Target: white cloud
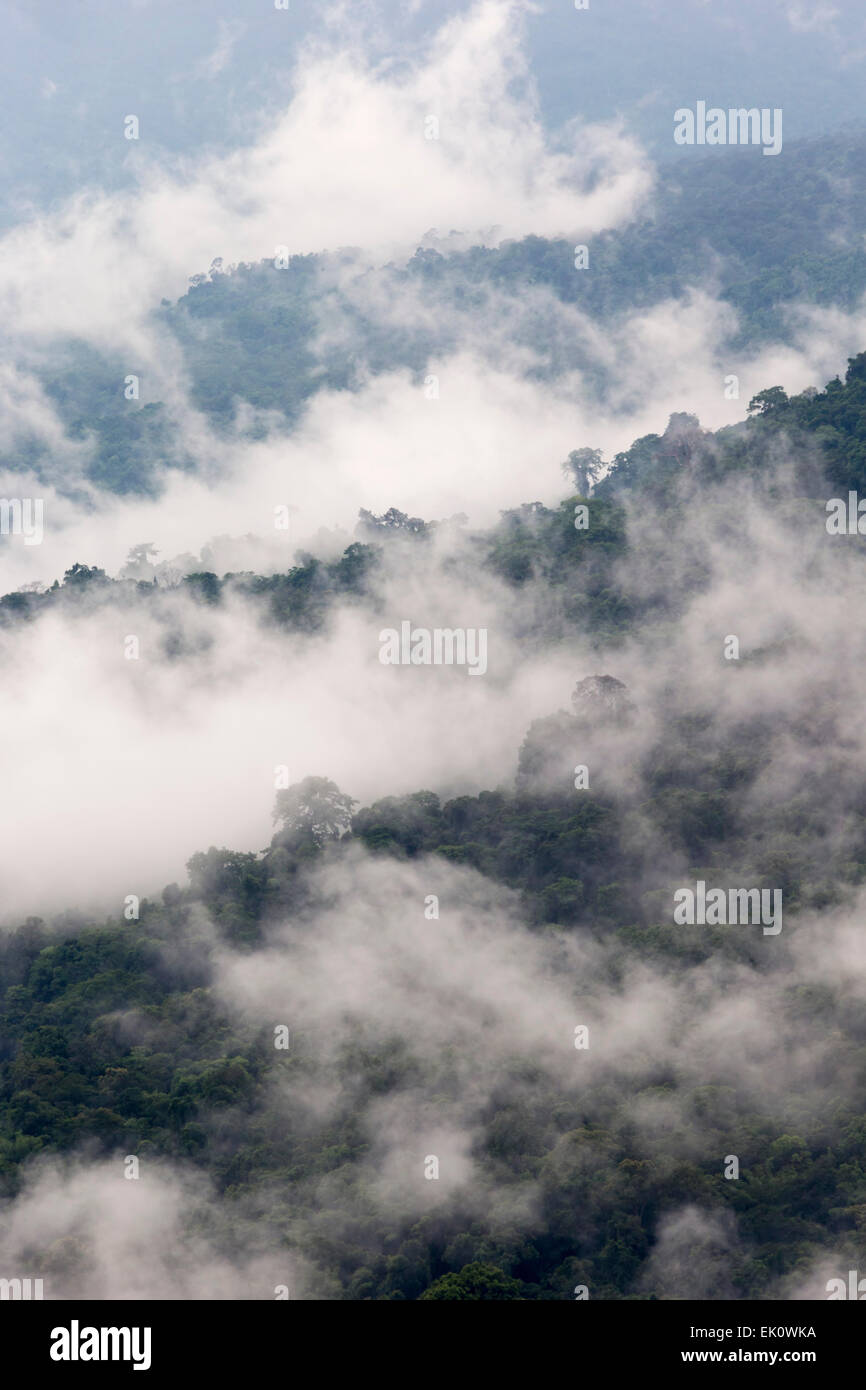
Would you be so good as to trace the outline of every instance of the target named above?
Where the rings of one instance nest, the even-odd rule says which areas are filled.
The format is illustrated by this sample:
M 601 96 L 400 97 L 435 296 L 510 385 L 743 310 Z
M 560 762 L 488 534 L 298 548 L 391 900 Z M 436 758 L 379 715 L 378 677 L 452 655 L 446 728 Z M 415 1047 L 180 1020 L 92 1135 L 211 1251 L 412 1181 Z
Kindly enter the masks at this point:
M 785 16 L 792 29 L 800 33 L 812 33 L 816 32 L 835 33 L 835 21 L 839 16 L 839 9 L 834 5 L 825 3 L 821 0 L 794 0 L 784 5 Z
M 140 350 L 146 313 L 162 298 L 182 294 L 189 275 L 221 255 L 229 262 L 272 256 L 280 244 L 295 253 L 355 244 L 377 253 L 412 250 L 429 226 L 456 227 L 490 239 L 527 234 L 589 234 L 631 218 L 651 188 L 652 171 L 634 142 L 610 125 L 572 131 L 567 149 L 550 147 L 533 97 L 521 48 L 519 0 L 480 0 L 467 14 L 446 22 L 422 58 L 409 67 L 375 69 L 360 50 L 309 45 L 297 63 L 293 101 L 250 148 L 225 156 L 178 163 L 172 172 L 147 162 L 146 134 L 134 154 L 143 161 L 139 192 L 129 195 L 83 194 L 48 215 L 16 228 L 3 238 L 0 301 L 3 318 L 21 336 L 73 335 Z M 425 139 L 425 120 L 433 114 L 440 122 L 438 139 Z
M 196 75 L 210 79 L 217 77 L 227 66 L 231 60 L 232 50 L 246 31 L 246 25 L 240 21 L 228 21 L 222 19 L 218 20 L 217 41 L 213 50 L 196 65 Z

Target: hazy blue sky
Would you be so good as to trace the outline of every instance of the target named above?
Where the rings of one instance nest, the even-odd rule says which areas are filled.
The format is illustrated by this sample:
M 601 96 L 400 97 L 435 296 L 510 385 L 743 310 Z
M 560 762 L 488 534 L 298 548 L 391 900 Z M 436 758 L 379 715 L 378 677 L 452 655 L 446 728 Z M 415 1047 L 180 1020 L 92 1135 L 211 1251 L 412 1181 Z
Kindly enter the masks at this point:
M 313 34 L 345 45 L 360 40 L 379 61 L 399 61 L 451 12 L 468 8 L 455 0 L 352 0 L 338 5 L 291 0 L 289 12 L 276 11 L 271 0 L 101 0 L 33 4 L 31 0 L 7 0 L 1 7 L 3 40 L 0 56 L 0 216 L 7 222 L 22 214 L 29 199 L 40 203 L 87 186 L 118 187 L 129 177 L 137 159 L 243 145 L 271 113 L 283 108 L 292 89 L 292 70 L 303 42 Z M 623 116 L 656 158 L 695 157 L 672 144 L 672 109 L 702 99 L 721 105 L 782 106 L 787 140 L 822 132 L 861 118 L 866 59 L 866 9 L 860 0 L 593 0 L 588 11 L 575 11 L 574 0 L 540 0 L 527 15 L 527 45 L 545 121 L 555 129 L 572 118 Z M 148 142 L 133 153 L 122 137 L 123 116 L 137 113 Z

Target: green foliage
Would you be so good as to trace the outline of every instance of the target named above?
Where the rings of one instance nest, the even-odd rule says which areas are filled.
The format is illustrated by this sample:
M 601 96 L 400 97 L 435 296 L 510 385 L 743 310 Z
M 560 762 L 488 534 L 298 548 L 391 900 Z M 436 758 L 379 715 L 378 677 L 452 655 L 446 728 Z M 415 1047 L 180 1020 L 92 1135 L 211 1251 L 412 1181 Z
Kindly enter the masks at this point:
M 28 920 L 0 940 L 0 1196 L 13 1196 L 38 1155 L 154 1153 L 200 1168 L 235 1214 L 242 1198 L 263 1205 L 285 1244 L 322 1270 L 330 1297 L 391 1300 L 564 1300 L 583 1282 L 602 1298 L 658 1296 L 652 1258 L 660 1220 L 688 1204 L 708 1218 L 736 1215 L 743 1251 L 730 1265 L 735 1294 L 759 1298 L 831 1249 L 855 1260 L 866 1229 L 866 1009 L 858 995 L 828 978 L 784 990 L 788 933 L 866 877 L 866 797 L 842 762 L 818 772 L 807 754 L 817 735 L 807 722 L 776 725 L 744 712 L 737 722 L 680 707 L 672 693 L 630 764 L 628 786 L 571 789 L 571 771 L 592 728 L 563 710 L 533 721 L 517 755 L 517 785 L 443 799 L 428 789 L 361 807 L 326 777 L 311 777 L 277 793 L 274 840 L 258 853 L 212 847 L 190 858 L 188 885 L 169 884 L 158 902 L 143 901 L 138 923 Z M 430 1081 L 409 1038 L 366 1035 L 349 1020 L 332 1072 L 325 1077 L 314 1040 L 301 1037 L 277 1064 L 272 1036 L 228 1013 L 212 983 L 213 951 L 259 952 L 275 922 L 291 919 L 306 906 L 310 865 L 356 854 L 358 847 L 403 861 L 428 855 L 466 866 L 518 894 L 528 927 L 557 948 L 610 946 L 611 989 L 636 956 L 672 985 L 688 969 L 729 982 L 742 970 L 777 972 L 780 1023 L 822 1039 L 814 1065 L 828 1096 L 818 1113 L 790 1094 L 762 1114 L 749 1074 L 734 1085 L 705 1084 L 649 1057 L 601 1079 L 590 1097 L 563 1090 L 526 1056 L 510 1057 L 472 1140 L 504 1201 L 495 1221 L 456 1202 L 420 1218 L 384 1219 L 359 1173 L 371 1139 L 359 1116 L 361 1099 L 394 1100 Z M 632 552 L 634 509 L 651 496 L 673 529 L 682 519 L 678 488 L 745 475 L 757 480 L 783 431 L 795 462 L 820 450 L 840 488 L 866 480 L 866 353 L 851 359 L 845 381 L 789 398 L 772 388 L 755 396 L 749 422 L 711 436 L 685 414 L 620 454 L 609 477 L 593 487 L 589 530 L 574 528 L 575 497 L 552 509 L 535 502 L 510 511 L 473 546 L 485 566 L 516 589 L 535 581 L 549 611 L 526 639 L 554 643 L 583 633 L 612 655 L 640 621 L 675 619 L 624 587 L 621 560 Z M 264 623 L 306 632 L 323 626 L 334 603 L 375 604 L 380 559 L 391 544 L 414 556 L 427 554 L 431 525 L 393 510 L 362 521 L 377 545 L 358 540 L 331 564 L 310 556 L 281 576 L 191 574 L 181 585 L 192 601 L 210 607 L 243 596 Z M 785 887 L 787 933 L 770 960 L 758 936 L 672 927 L 666 864 L 692 876 Z M 42 613 L 108 609 L 119 594 L 158 613 L 157 590 L 77 564 L 47 594 L 17 593 L 0 600 L 2 623 L 37 621 Z M 806 766 L 809 779 L 774 806 L 753 793 L 781 747 L 790 767 Z M 453 1096 L 468 1060 L 455 1054 L 434 1059 L 435 1095 Z M 324 1192 L 352 1213 L 346 1223 L 298 1220 L 298 1210 L 320 1212 Z M 724 1154 L 738 1154 L 743 1174 L 735 1183 L 720 1177 Z M 324 1115 L 308 1103 L 325 1082 L 337 1097 Z M 551 276 L 558 264 L 549 247 L 531 248 Z M 215 317 L 232 289 L 229 276 L 214 292 Z M 199 284 L 196 313 L 208 314 L 210 289 Z M 502 250 L 505 260 L 529 255 L 522 243 Z M 445 274 L 425 258 L 411 274 Z M 506 1230 L 508 1209 L 522 1213 L 518 1230 Z
M 437 1279 L 418 1297 L 422 1300 L 504 1301 L 502 1300 L 521 1300 L 521 1286 L 519 1281 L 509 1276 L 495 1266 L 476 1261 L 463 1267 L 459 1272 L 446 1274 Z
M 272 819 L 280 824 L 282 833 L 278 842 L 285 844 L 311 844 L 319 849 L 327 840 L 339 839 L 350 827 L 353 807 L 357 804 L 354 799 L 341 793 L 335 783 L 324 777 L 308 777 L 301 782 L 278 791 Z

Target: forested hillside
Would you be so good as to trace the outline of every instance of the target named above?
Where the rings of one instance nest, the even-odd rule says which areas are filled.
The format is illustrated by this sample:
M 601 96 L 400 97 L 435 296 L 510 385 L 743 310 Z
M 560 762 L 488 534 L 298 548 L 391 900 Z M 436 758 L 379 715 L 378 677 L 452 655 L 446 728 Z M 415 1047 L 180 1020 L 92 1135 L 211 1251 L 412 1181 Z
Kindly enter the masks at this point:
M 361 516 L 357 537 L 337 561 L 309 557 L 283 575 L 195 573 L 170 585 L 111 578 L 83 561 L 47 591 L 9 594 L 0 603 L 3 630 L 138 607 L 159 626 L 163 657 L 182 666 L 219 638 L 205 623 L 215 612 L 294 639 L 328 632 L 347 609 L 382 627 L 388 567 L 443 566 L 458 585 L 496 584 L 508 597 L 509 638 L 576 663 L 558 708 L 532 721 L 499 785 L 455 796 L 424 788 L 361 807 L 328 769 L 275 793 L 273 841 L 256 853 L 212 846 L 189 859 L 188 880 L 141 899 L 138 918 L 30 917 L 0 942 L 0 1176 L 4 1198 L 21 1192 L 29 1160 L 169 1162 L 208 1181 L 219 1199 L 209 1238 L 222 1254 L 256 1248 L 297 1262 L 306 1299 L 564 1299 L 583 1284 L 599 1299 L 787 1297 L 831 1257 L 856 1264 L 866 1229 L 866 1000 L 857 973 L 860 893 L 866 874 L 866 786 L 856 706 L 861 639 L 846 629 L 847 608 L 815 620 L 817 598 L 861 591 L 860 539 L 827 534 L 826 499 L 866 483 L 866 352 L 820 393 L 761 392 L 744 423 L 712 434 L 686 413 L 618 456 L 593 490 L 590 474 L 603 463 L 583 439 L 564 470 L 581 487 L 554 509 L 529 501 L 486 533 L 391 513 Z M 320 271 L 305 259 L 282 281 L 297 307 L 255 297 L 266 268 L 213 276 L 170 312 L 195 356 L 202 406 L 227 413 L 194 330 L 202 317 L 233 325 L 236 382 L 260 343 L 304 313 L 304 281 Z M 774 937 L 753 926 L 678 926 L 672 917 L 672 888 L 699 880 L 783 891 L 784 928 Z M 565 248 L 534 241 L 464 258 L 473 283 L 550 278 Z M 760 276 L 760 221 L 726 225 L 741 264 L 726 286 L 758 334 L 773 291 Z M 29 1236 L 29 1267 L 69 1288 L 92 1276 L 87 1232 L 48 1244 Z M 735 661 L 724 656 L 734 609 L 726 584 L 746 573 L 762 621 Z M 259 403 L 291 413 L 304 397 L 302 348 L 290 399 L 255 369 Z M 428 252 L 399 274 L 459 281 L 461 260 Z M 863 251 L 816 256 L 822 295 Z M 656 265 L 643 284 L 663 285 L 665 227 L 645 244 Z M 424 1183 L 427 1142 L 439 1144 L 445 1184 Z M 539 1016 L 514 1008 L 519 988 L 538 992 Z M 177 602 L 203 616 L 194 642 Z M 813 157 L 826 169 L 826 150 L 802 153 L 805 190 Z M 794 289 L 775 244 L 780 294 Z M 803 234 L 791 200 L 791 250 Z M 679 629 L 703 642 L 688 656 Z M 689 216 L 713 217 L 692 197 Z M 741 1176 L 724 1176 L 732 1154 Z
M 165 300 L 152 314 L 173 379 L 186 385 L 190 402 L 218 432 L 236 428 L 252 440 L 277 427 L 296 427 L 309 401 L 322 391 L 357 391 L 379 374 L 406 369 L 422 381 L 431 361 L 471 340 L 496 363 L 508 352 L 522 355 L 531 376 L 553 382 L 578 369 L 603 400 L 617 369 L 598 353 L 594 334 L 606 337 L 633 316 L 669 300 L 681 304 L 693 290 L 711 291 L 738 316 L 726 333 L 731 354 L 792 338 L 788 309 L 821 306 L 852 312 L 866 289 L 866 255 L 861 234 L 866 206 L 866 136 L 850 133 L 792 146 L 782 163 L 749 160 L 738 149 L 661 172 L 649 208 L 627 225 L 592 237 L 587 272 L 575 271 L 575 246 L 566 240 L 531 236 L 492 247 L 464 246 L 464 238 L 433 229 L 412 258 L 372 267 L 351 245 L 342 250 L 230 265 L 219 259 L 192 277 L 189 291 L 175 303 Z M 85 480 L 120 494 L 155 494 L 163 484 L 162 470 L 195 467 L 187 436 L 189 420 L 150 370 L 133 398 L 125 394 L 130 375 L 141 372 L 141 365 L 69 337 L 21 364 L 33 372 L 62 423 L 67 442 L 83 449 Z M 73 492 L 80 482 L 67 477 L 46 441 L 19 429 L 0 456 L 4 468 L 29 469 Z M 579 334 L 570 314 L 582 315 Z

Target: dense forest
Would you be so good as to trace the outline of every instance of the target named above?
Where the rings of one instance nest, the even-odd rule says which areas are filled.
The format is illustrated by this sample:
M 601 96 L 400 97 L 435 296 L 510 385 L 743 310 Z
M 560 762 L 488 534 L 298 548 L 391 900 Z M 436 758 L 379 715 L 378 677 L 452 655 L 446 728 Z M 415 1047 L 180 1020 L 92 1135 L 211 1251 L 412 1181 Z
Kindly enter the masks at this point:
M 282 575 L 193 573 L 170 584 L 111 578 L 82 562 L 51 587 L 0 599 L 2 629 L 138 604 L 161 625 L 164 658 L 181 664 L 200 648 L 177 612 L 241 611 L 285 637 L 320 634 L 347 605 L 380 621 L 387 565 L 444 564 L 461 584 L 485 575 L 513 596 L 512 635 L 536 650 L 592 650 L 596 668 L 575 670 L 561 709 L 531 723 L 502 785 L 451 798 L 426 789 L 361 806 L 322 772 L 275 793 L 273 841 L 257 853 L 210 846 L 188 860 L 188 882 L 141 900 L 136 918 L 30 917 L 0 941 L 0 1191 L 15 1197 L 31 1164 L 50 1157 L 166 1162 L 205 1177 L 221 1199 L 212 1240 L 223 1253 L 266 1245 L 301 1262 L 304 1298 L 561 1300 L 583 1285 L 599 1298 L 780 1298 L 830 1255 L 862 1264 L 866 1217 L 866 1001 L 837 937 L 866 877 L 866 782 L 851 728 L 851 672 L 824 668 L 801 702 L 767 691 L 768 671 L 785 691 L 815 632 L 782 629 L 726 664 L 721 626 L 707 675 L 735 692 L 713 702 L 683 671 L 670 635 L 716 583 L 707 535 L 739 537 L 748 508 L 789 528 L 788 560 L 815 583 L 859 585 L 862 558 L 825 529 L 827 498 L 866 486 L 866 352 L 821 392 L 761 391 L 743 423 L 711 434 L 685 413 L 615 458 L 610 467 L 583 441 L 563 467 L 573 490 L 556 509 L 529 502 L 485 533 L 392 512 L 360 516 L 356 538 L 337 561 L 307 556 Z M 292 413 L 305 393 L 302 318 L 320 268 L 308 257 L 284 279 L 286 301 L 255 290 L 272 272 L 251 267 L 203 279 L 169 315 L 195 358 L 202 406 L 229 413 L 194 329 L 202 318 L 234 322 L 235 382 L 282 323 L 296 347 L 291 401 L 254 366 L 260 402 Z M 507 977 L 507 957 L 526 961 L 591 1032 L 586 1054 L 565 1038 L 562 1057 L 508 1022 L 508 994 L 474 992 L 444 964 L 458 894 L 468 939 Z M 375 1120 L 419 1099 L 437 1116 L 464 1117 L 472 1165 L 434 1201 L 417 1154 L 394 1119 L 415 1196 L 385 1200 L 376 1184 Z M 725 289 L 758 335 L 773 296 L 788 294 L 786 247 L 802 270 L 802 224 L 795 184 L 769 247 L 754 207 L 724 225 L 736 268 Z M 672 885 L 702 880 L 783 890 L 786 916 L 778 939 L 748 927 L 676 926 L 670 911 Z M 494 252 L 422 253 L 400 275 L 485 285 L 528 270 L 555 286 L 564 247 L 532 240 Z M 381 970 L 381 1015 L 353 1006 L 350 986 L 338 975 L 332 1014 L 317 996 L 320 939 L 352 956 L 354 932 Z M 608 248 L 622 267 L 642 244 L 641 283 L 670 293 L 679 256 L 670 221 Z M 399 990 L 401 941 L 415 1008 L 447 989 L 459 1020 L 450 1036 L 418 1034 L 387 1001 Z M 46 1246 L 33 1233 L 31 1271 L 74 1283 L 91 1260 L 86 1235 Z M 815 254 L 815 296 L 865 278 L 863 252 Z M 283 977 L 291 1016 L 241 1004 L 225 981 Z M 676 1283 L 676 1259 L 656 1257 L 679 1239 L 701 1253 L 702 1286 Z M 683 198 L 687 244 L 725 186 L 724 162 L 702 198 Z M 800 151 L 804 208 L 816 166 L 848 168 L 836 145 Z M 662 674 L 643 697 L 618 676 L 635 652 Z M 644 1045 L 635 1047 L 628 1022 L 645 989 L 658 1004 Z M 597 312 L 611 310 L 604 275 L 593 280 Z M 436 559 L 436 540 L 450 529 L 464 540 Z M 285 1052 L 273 1043 L 281 1024 L 292 1034 Z M 762 254 L 778 269 L 773 285 L 762 274 Z M 741 1165 L 738 1181 L 724 1176 L 729 1155 Z M 574 525 L 577 506 L 588 506 L 587 529 Z M 589 784 L 577 789 L 576 766 L 590 768 Z M 139 486 L 130 455 L 120 471 Z

